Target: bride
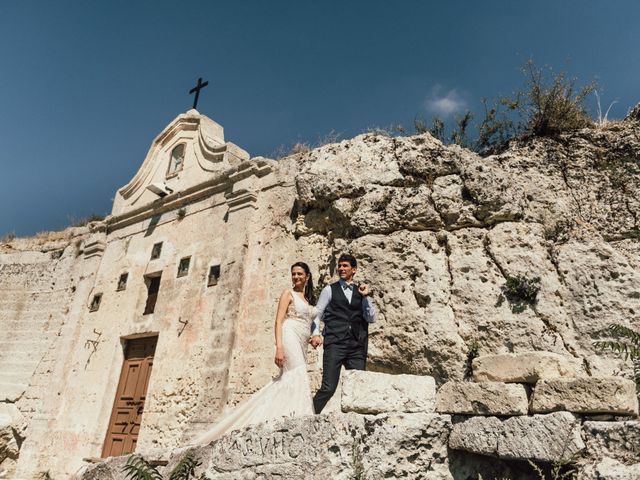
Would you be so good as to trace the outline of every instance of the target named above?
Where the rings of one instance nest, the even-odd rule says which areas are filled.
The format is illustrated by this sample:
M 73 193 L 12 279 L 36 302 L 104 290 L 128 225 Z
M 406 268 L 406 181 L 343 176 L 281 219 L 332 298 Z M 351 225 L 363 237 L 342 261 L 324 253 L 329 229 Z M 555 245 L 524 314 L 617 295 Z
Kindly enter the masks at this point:
M 276 344 L 275 363 L 280 369 L 279 375 L 253 395 L 245 402 L 221 417 L 211 429 L 196 439 L 197 444 L 208 443 L 231 431 L 253 424 L 286 416 L 310 415 L 314 413 L 306 360 L 307 348 L 311 330 L 311 322 L 316 313 L 312 277 L 309 267 L 305 262 L 296 262 L 291 267 L 292 289 L 285 289 L 280 296 L 275 323 L 275 340 Z

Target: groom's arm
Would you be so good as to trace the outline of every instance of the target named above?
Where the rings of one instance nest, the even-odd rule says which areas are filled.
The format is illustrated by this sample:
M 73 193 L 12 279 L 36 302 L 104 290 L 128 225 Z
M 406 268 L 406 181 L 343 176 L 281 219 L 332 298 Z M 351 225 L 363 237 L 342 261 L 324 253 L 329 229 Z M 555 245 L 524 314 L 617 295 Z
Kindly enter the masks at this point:
M 377 312 L 374 304 L 370 296 L 369 288 L 367 284 L 359 284 L 358 290 L 363 297 L 362 308 L 365 321 L 369 323 L 374 323 L 377 319 Z
M 313 325 L 312 336 L 320 336 L 320 321 L 323 319 L 324 311 L 332 298 L 331 287 L 332 286 L 328 285 L 323 288 L 316 304 L 317 313 L 312 323 Z
M 377 319 L 377 311 L 374 304 L 372 299 L 368 295 L 363 303 L 364 315 L 365 320 L 369 323 L 374 323 Z

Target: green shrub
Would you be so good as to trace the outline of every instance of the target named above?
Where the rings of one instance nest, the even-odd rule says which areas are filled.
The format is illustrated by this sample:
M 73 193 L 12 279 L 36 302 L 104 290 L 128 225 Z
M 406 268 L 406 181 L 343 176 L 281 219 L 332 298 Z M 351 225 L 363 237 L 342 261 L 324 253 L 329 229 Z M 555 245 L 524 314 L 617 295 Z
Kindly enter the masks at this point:
M 475 358 L 479 356 L 479 345 L 477 341 L 473 341 L 468 348 L 465 364 L 464 378 L 465 380 L 470 379 L 473 375 L 473 367 L 472 363 Z
M 12 231 L 0 236 L 0 243 L 6 243 L 10 242 L 16 238 L 15 232 Z
M 511 304 L 513 313 L 519 313 L 525 310 L 526 306 L 535 304 L 540 287 L 540 277 L 530 278 L 520 275 L 506 277 L 506 282 L 501 288 L 503 294 Z
M 351 462 L 352 472 L 350 476 L 350 480 L 368 480 L 367 472 L 364 466 L 363 459 L 363 452 L 360 443 L 360 439 L 354 438 L 352 445 L 351 458 Z
M 468 132 L 469 127 L 470 123 L 473 118 L 473 114 L 469 111 L 467 111 L 461 116 L 456 116 L 455 121 L 456 125 L 451 135 L 451 143 L 459 145 L 465 148 L 472 148 L 472 145 L 469 139 Z
M 126 463 L 122 468 L 123 472 L 126 474 L 124 478 L 128 480 L 162 480 L 162 476 L 159 471 L 140 455 L 134 454 L 128 458 Z
M 176 466 L 171 472 L 169 476 L 169 480 L 190 480 L 193 476 L 195 479 L 195 469 L 202 463 L 195 459 L 193 450 L 189 450 L 181 459 Z
M 510 139 L 516 136 L 521 128 L 516 124 L 512 120 L 505 110 L 505 106 L 511 106 L 511 104 L 503 99 L 493 102 L 490 106 L 487 99 L 483 97 L 482 102 L 484 109 L 484 117 L 481 123 L 477 125 L 478 137 L 472 149 L 480 154 L 486 154 L 498 151 L 507 144 Z
M 552 136 L 594 125 L 586 110 L 584 104 L 586 97 L 595 91 L 596 86 L 593 82 L 581 88 L 576 87 L 577 78 L 567 78 L 564 72 L 553 75 L 549 81 L 546 77 L 543 70 L 535 66 L 533 62 L 529 60 L 523 70 L 528 79 L 525 90 L 517 93 L 509 107 L 519 112 L 524 123 L 526 133 L 536 136 Z
M 544 226 L 543 235 L 546 240 L 551 241 L 557 243 L 562 243 L 566 242 L 569 238 L 571 232 L 575 226 L 575 221 L 568 219 L 560 219 L 552 223 L 547 224 Z
M 612 324 L 599 333 L 609 335 L 612 340 L 600 341 L 595 342 L 596 347 L 602 350 L 608 350 L 618 353 L 625 361 L 629 360 L 632 362 L 637 392 L 640 394 L 640 332 L 634 330 L 619 324 Z

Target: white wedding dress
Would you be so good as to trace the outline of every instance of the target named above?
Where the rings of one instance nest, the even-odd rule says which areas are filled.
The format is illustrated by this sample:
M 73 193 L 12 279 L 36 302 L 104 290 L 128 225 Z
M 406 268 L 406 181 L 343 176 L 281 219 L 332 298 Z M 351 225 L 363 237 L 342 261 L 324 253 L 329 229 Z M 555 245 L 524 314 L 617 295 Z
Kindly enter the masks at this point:
M 254 394 L 246 401 L 227 413 L 223 414 L 214 426 L 196 439 L 195 444 L 208 443 L 231 431 L 250 425 L 287 416 L 309 415 L 314 413 L 306 360 L 311 324 L 317 310 L 291 289 L 293 299 L 288 308 L 282 326 L 282 339 L 284 354 L 284 365 L 278 376 Z

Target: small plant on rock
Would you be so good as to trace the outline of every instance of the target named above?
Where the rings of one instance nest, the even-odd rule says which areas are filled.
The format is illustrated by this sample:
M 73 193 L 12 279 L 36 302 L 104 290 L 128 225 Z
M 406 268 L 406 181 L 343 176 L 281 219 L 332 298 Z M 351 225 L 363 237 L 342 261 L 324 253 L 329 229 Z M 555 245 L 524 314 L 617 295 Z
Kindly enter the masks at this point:
M 473 341 L 469 347 L 467 352 L 467 356 L 465 364 L 464 379 L 470 379 L 473 375 L 473 368 L 472 363 L 475 358 L 479 356 L 479 345 L 477 341 Z
M 16 238 L 15 232 L 9 232 L 1 236 L 0 237 L 0 243 L 6 243 L 10 242 Z
M 553 462 L 548 477 L 538 465 L 529 459 L 528 462 L 538 476 L 539 480 L 574 480 L 576 473 L 576 469 L 572 465 L 572 461 L 561 461 Z
M 192 477 L 195 478 L 195 469 L 202 463 L 195 458 L 193 450 L 189 450 L 180 460 L 173 470 L 171 472 L 169 476 L 169 480 L 190 480 Z
M 545 239 L 552 242 L 557 243 L 565 243 L 569 238 L 569 236 L 576 223 L 569 219 L 561 219 L 553 223 L 546 225 L 543 232 Z
M 360 443 L 359 439 L 354 439 L 352 446 L 351 457 L 352 474 L 350 477 L 351 480 L 367 480 L 367 476 L 363 461 L 363 452 Z
M 162 476 L 158 470 L 149 462 L 140 455 L 135 454 L 130 456 L 126 463 L 122 468 L 123 472 L 126 474 L 124 478 L 128 480 L 162 480 Z
M 529 278 L 522 275 L 506 276 L 506 282 L 501 288 L 504 296 L 509 301 L 512 306 L 513 313 L 519 313 L 525 310 L 526 306 L 535 304 L 540 287 L 540 277 Z
M 640 396 L 640 332 L 634 330 L 619 324 L 611 324 L 601 332 L 608 335 L 613 339 L 604 341 L 598 341 L 594 344 L 601 350 L 607 350 L 615 352 L 622 356 L 625 361 L 630 360 L 633 365 L 634 377 L 636 385 L 636 390 Z

